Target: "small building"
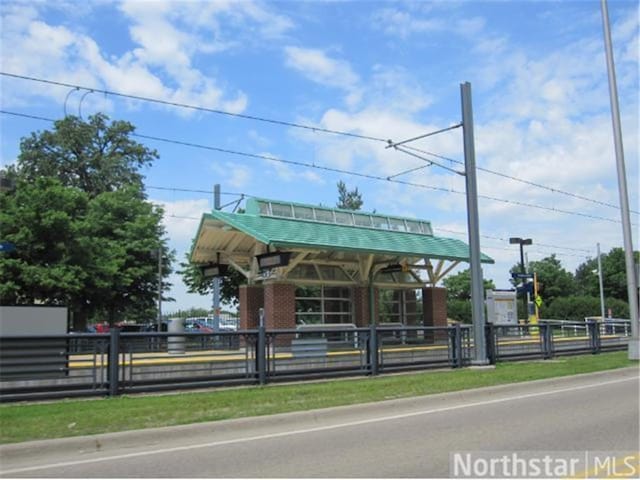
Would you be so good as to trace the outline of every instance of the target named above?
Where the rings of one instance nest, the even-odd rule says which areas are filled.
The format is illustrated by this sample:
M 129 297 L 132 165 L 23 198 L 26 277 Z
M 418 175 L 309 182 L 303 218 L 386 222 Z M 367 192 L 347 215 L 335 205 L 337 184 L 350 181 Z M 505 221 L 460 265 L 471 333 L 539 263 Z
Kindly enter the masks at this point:
M 447 326 L 446 289 L 437 286 L 439 281 L 461 262 L 469 262 L 469 246 L 460 240 L 433 236 L 431 222 L 409 218 L 263 199 L 252 198 L 247 201 L 245 213 L 212 212 L 203 215 L 191 253 L 191 262 L 201 265 L 230 265 L 245 277 L 247 283 L 239 288 L 240 329 L 254 328 L 258 326 L 260 308 L 264 308 L 266 328 L 295 328 L 300 325 L 351 324 L 362 327 L 372 324 L 385 324 L 419 326 Z M 260 269 L 259 262 L 272 259 L 274 267 Z M 491 258 L 482 254 L 482 262 L 493 263 Z

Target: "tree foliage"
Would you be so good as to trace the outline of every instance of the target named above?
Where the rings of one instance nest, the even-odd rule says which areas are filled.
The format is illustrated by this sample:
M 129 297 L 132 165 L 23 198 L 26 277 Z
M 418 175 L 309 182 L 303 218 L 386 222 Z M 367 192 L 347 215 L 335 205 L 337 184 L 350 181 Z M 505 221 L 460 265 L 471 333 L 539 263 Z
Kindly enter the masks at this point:
M 13 190 L 0 193 L 0 228 L 2 239 L 16 244 L 16 250 L 0 257 L 0 301 L 6 305 L 39 303 L 70 306 L 76 328 L 81 328 L 89 317 L 112 322 L 125 319 L 150 320 L 156 315 L 155 301 L 158 288 L 158 250 L 163 256 L 162 277 L 168 276 L 173 253 L 169 252 L 162 222 L 162 209 L 146 201 L 139 170 L 158 154 L 129 138 L 134 128 L 126 122 L 113 122 L 109 124 L 106 116 L 99 114 L 85 122 L 74 117 L 68 117 L 55 123 L 53 131 L 38 132 L 23 140 L 17 165 L 8 172 L 15 185 Z M 165 291 L 170 285 L 163 281 L 162 287 Z
M 357 187 L 353 190 L 349 191 L 346 185 L 343 181 L 339 181 L 337 185 L 339 198 L 336 207 L 341 209 L 350 210 L 360 210 L 363 204 L 362 196 Z
M 182 279 L 190 293 L 197 293 L 201 295 L 212 295 L 214 288 L 214 278 L 205 278 L 202 273 L 201 267 L 190 262 L 190 252 L 185 253 L 185 261 L 181 262 L 178 272 L 182 277 Z M 220 295 L 221 301 L 230 305 L 237 306 L 239 299 L 239 285 L 246 283 L 246 279 L 241 273 L 229 266 L 228 275 L 222 278 L 220 290 Z
M 466 269 L 448 277 L 443 280 L 444 287 L 447 288 L 447 316 L 452 319 L 460 321 L 464 323 L 471 323 L 472 319 L 471 290 L 471 274 L 470 269 Z M 490 289 L 495 289 L 495 285 L 492 279 L 483 279 L 483 291 Z
M 542 318 L 548 319 L 563 320 L 582 321 L 585 317 L 600 316 L 600 301 L 599 297 L 591 296 L 570 296 L 568 297 L 558 297 L 548 306 L 541 311 Z M 627 303 L 621 300 L 613 298 L 606 298 L 605 303 L 605 314 L 608 309 L 611 309 L 613 318 L 629 318 L 629 308 Z
M 139 169 L 150 165 L 158 156 L 157 152 L 135 141 L 131 137 L 135 130 L 133 125 L 124 121 L 114 121 L 109 124 L 107 115 L 99 113 L 90 117 L 86 122 L 76 116 L 68 116 L 56 122 L 53 131 L 35 132 L 21 141 L 18 163 L 19 177 L 30 182 L 41 177 L 57 178 L 65 186 L 77 188 L 86 192 L 91 196 L 129 186 L 137 186 L 143 193 L 143 176 Z

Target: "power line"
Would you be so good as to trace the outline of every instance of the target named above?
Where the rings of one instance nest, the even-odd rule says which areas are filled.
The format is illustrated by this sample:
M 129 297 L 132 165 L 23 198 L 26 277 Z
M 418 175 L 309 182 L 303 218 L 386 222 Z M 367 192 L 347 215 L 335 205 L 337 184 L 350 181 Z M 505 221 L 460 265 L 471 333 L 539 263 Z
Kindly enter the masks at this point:
M 411 139 L 396 143 L 388 139 L 313 126 L 256 116 L 236 113 L 200 106 L 117 92 L 109 90 L 88 87 L 75 84 L 4 72 L 0 72 L 1 75 L 18 79 L 42 83 L 91 92 L 153 103 L 211 113 L 301 129 L 317 132 L 387 143 L 387 148 L 396 147 L 411 141 L 458 128 L 463 124 L 457 124 L 440 130 L 415 137 Z M 620 210 L 619 206 L 587 197 L 560 189 L 550 187 L 534 182 L 476 166 L 478 170 L 525 184 L 585 201 Z M 442 155 L 405 145 L 404 148 L 463 165 L 463 162 Z M 392 176 L 395 177 L 411 171 L 406 171 Z M 638 211 L 630 210 L 630 213 L 640 214 Z M 452 170 L 456 173 L 460 174 L 460 172 Z M 439 164 L 435 165 L 446 168 Z
M 4 72 L 0 72 L 0 75 L 25 80 L 70 88 L 86 90 L 86 91 L 152 103 L 204 112 L 240 118 L 250 120 L 308 130 L 311 131 L 362 139 L 380 142 L 387 142 L 389 140 L 371 136 L 313 126 L 256 116 L 237 113 L 195 105 L 158 99 L 154 98 L 122 93 L 109 90 L 89 87 L 63 82 Z
M 233 155 L 308 168 L 337 173 L 373 180 L 394 183 L 407 186 L 461 195 L 467 194 L 463 191 L 431 185 L 393 179 L 382 176 L 357 172 L 305 162 L 288 160 L 266 155 L 250 153 L 178 140 L 142 134 L 132 133 L 135 137 L 167 143 L 179 145 Z M 513 200 L 499 198 L 486 195 L 478 195 L 478 198 L 508 204 L 521 206 L 570 215 L 615 223 L 621 223 L 617 220 L 579 212 L 571 211 Z M 54 122 L 54 120 L 46 118 L 0 110 L 0 113 Z
M 592 251 L 587 249 L 583 249 L 571 247 L 566 247 L 555 245 L 535 242 L 535 246 L 540 246 L 552 248 L 562 249 L 579 252 L 591 253 Z M 435 227 L 435 230 L 437 230 L 454 234 L 466 236 L 468 232 L 465 232 L 447 229 L 445 228 Z M 505 242 L 509 242 L 507 238 L 500 237 L 489 235 L 485 235 L 481 234 L 480 236 L 487 239 L 496 240 Z M 514 250 L 511 248 L 506 248 L 506 250 Z
M 616 209 L 621 209 L 617 205 L 601 201 L 563 190 L 516 177 L 478 166 L 475 166 L 477 170 L 481 171 L 512 180 L 518 182 L 564 195 L 585 201 Z M 404 148 L 422 153 L 431 156 L 459 164 L 464 165 L 464 162 L 418 148 L 406 146 Z M 630 210 L 631 213 L 640 214 L 638 211 Z M 422 159 L 425 161 L 430 161 L 427 159 Z

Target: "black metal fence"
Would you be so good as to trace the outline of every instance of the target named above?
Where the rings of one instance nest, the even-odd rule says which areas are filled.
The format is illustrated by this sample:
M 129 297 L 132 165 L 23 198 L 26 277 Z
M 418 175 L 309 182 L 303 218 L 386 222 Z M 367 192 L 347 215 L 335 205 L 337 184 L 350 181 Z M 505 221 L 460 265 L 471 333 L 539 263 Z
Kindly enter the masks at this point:
M 402 370 L 463 367 L 472 361 L 474 345 L 471 328 L 467 324 L 447 327 L 372 326 L 367 328 L 344 327 L 297 330 L 272 330 L 260 329 L 211 333 L 122 333 L 117 328 L 106 334 L 76 334 L 40 337 L 0 336 L 0 401 L 11 401 L 83 396 L 113 396 L 126 393 L 249 384 L 263 384 L 276 381 L 325 377 L 371 375 Z M 628 324 L 596 323 L 542 322 L 536 326 L 488 325 L 486 334 L 488 356 L 491 362 L 525 358 L 550 358 L 555 356 L 626 348 L 629 333 Z

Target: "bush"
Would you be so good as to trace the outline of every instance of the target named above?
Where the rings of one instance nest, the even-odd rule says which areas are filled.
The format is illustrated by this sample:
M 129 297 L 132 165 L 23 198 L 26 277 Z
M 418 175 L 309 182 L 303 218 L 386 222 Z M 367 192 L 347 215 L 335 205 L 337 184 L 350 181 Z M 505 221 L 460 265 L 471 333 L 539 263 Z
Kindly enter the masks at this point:
M 567 320 L 580 321 L 587 317 L 600 316 L 600 297 L 584 296 L 557 297 L 549 306 L 543 306 L 540 310 L 540 317 L 546 319 Z M 608 314 L 607 309 L 611 309 L 613 318 L 629 318 L 629 308 L 627 303 L 618 299 L 609 298 L 605 300 L 605 314 Z

